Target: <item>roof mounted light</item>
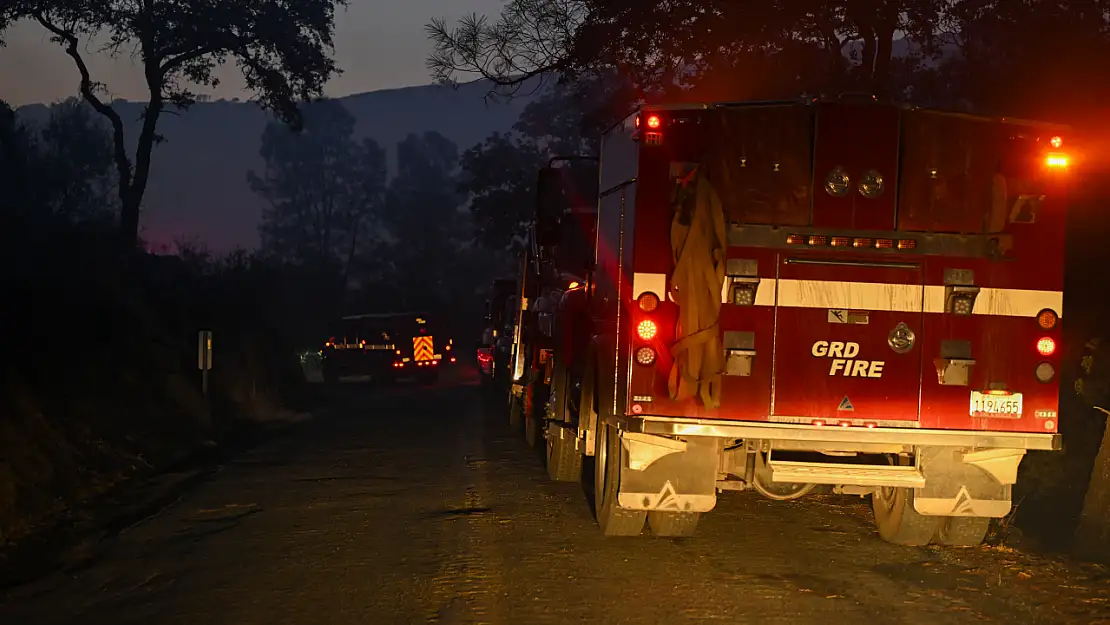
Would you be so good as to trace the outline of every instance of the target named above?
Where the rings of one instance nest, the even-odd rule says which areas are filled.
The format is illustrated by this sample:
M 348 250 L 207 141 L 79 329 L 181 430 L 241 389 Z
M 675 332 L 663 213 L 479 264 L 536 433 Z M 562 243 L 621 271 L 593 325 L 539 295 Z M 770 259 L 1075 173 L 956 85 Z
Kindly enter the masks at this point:
M 1069 164 L 1069 157 L 1065 153 L 1054 152 L 1047 154 L 1045 161 L 1046 167 L 1053 169 L 1066 169 Z

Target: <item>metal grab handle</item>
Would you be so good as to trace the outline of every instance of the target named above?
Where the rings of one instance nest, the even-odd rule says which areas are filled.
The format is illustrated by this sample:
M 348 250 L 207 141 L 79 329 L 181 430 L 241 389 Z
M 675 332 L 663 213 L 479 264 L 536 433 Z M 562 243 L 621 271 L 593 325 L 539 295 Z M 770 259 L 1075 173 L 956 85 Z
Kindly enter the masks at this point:
M 794 258 L 786 258 L 785 264 L 840 266 L 865 267 L 916 270 L 922 267 L 917 263 L 889 262 L 875 261 L 829 260 Z

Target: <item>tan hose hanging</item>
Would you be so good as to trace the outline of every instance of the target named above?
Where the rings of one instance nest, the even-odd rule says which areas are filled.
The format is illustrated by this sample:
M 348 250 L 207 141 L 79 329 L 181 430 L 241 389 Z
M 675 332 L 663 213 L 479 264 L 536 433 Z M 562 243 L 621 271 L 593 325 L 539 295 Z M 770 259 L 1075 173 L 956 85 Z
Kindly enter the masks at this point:
M 706 408 L 719 408 L 721 378 L 724 367 L 724 352 L 719 327 L 719 319 L 726 262 L 727 236 L 723 209 L 720 199 L 700 166 L 684 181 L 688 192 L 693 191 L 693 201 L 683 206 L 677 206 L 672 220 L 670 240 L 675 266 L 670 285 L 671 296 L 679 308 L 677 328 L 678 341 L 672 350 L 674 361 L 669 378 L 668 386 L 671 399 L 681 401 L 696 395 Z

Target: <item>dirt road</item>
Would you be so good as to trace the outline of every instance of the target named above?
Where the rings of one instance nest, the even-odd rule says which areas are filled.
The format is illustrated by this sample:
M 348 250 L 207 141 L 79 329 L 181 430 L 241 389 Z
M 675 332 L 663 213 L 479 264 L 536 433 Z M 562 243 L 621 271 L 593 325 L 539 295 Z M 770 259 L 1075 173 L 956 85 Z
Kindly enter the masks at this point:
M 724 495 L 692 540 L 604 539 L 596 529 L 580 486 L 547 482 L 540 460 L 506 425 L 485 411 L 471 372 L 432 387 L 379 390 L 345 384 L 333 414 L 302 427 L 297 434 L 243 455 L 170 507 L 112 539 L 87 566 L 10 591 L 0 604 L 3 625 L 98 624 L 272 625 L 277 624 L 459 623 L 526 624 L 594 622 L 619 623 L 713 622 L 783 624 L 1093 623 L 1110 621 L 1110 581 L 1100 569 L 1078 567 L 999 548 L 963 550 L 904 548 L 882 543 L 873 532 L 866 503 L 858 498 L 820 497 L 779 504 L 745 493 Z

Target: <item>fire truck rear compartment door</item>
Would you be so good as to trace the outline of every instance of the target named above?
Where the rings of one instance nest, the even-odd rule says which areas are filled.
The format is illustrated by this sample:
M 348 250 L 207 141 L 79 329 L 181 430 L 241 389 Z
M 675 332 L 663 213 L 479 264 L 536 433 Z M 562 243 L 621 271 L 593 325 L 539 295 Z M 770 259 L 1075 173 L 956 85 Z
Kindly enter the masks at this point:
M 802 254 L 782 254 L 778 261 L 779 277 L 776 283 L 776 305 L 772 420 L 808 423 L 819 420 L 829 425 L 896 425 L 918 422 L 922 359 L 918 341 L 922 329 L 924 284 L 921 264 L 913 262 L 842 259 Z

